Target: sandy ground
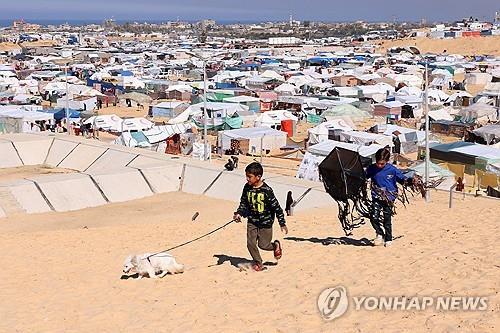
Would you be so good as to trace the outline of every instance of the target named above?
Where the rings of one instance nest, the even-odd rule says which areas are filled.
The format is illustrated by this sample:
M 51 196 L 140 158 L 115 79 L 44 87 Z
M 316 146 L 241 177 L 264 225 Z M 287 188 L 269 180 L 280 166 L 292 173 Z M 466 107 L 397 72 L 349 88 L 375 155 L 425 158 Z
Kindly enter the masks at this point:
M 14 168 L 0 168 L 0 181 L 8 181 L 26 178 L 29 177 L 48 174 L 61 173 L 71 173 L 76 171 L 68 169 L 60 168 L 56 168 L 48 166 L 37 165 L 35 166 L 25 166 Z
M 441 54 L 445 49 L 448 54 L 475 55 L 479 55 L 483 54 L 492 55 L 500 55 L 500 36 L 489 36 L 485 37 L 466 37 L 451 39 L 412 38 L 397 40 L 383 41 L 379 47 L 378 52 L 384 52 L 389 48 L 393 47 L 412 46 L 416 46 L 424 53 L 436 53 Z
M 284 255 L 277 266 L 269 252 L 263 258 L 269 261 L 266 271 L 257 273 L 238 270 L 237 266 L 249 258 L 245 245 L 245 224 L 234 224 L 207 238 L 173 251 L 178 261 L 186 265 L 185 273 L 158 280 L 120 279 L 123 259 L 129 254 L 161 250 L 193 238 L 217 227 L 229 220 L 235 207 L 234 203 L 181 193 L 169 193 L 127 203 L 115 204 L 74 212 L 16 216 L 0 220 L 0 246 L 3 271 L 1 280 L 0 332 L 208 332 L 393 332 L 498 332 L 500 328 L 499 229 L 498 201 L 472 198 L 456 199 L 453 211 L 447 208 L 447 194 L 434 193 L 430 205 L 417 198 L 407 209 L 400 208 L 394 222 L 395 236 L 399 237 L 390 248 L 365 246 L 374 233 L 368 225 L 358 229 L 351 238 L 344 238 L 336 218 L 336 209 L 317 209 L 288 218 L 290 233 L 284 239 L 275 226 L 276 237 L 283 239 Z M 489 309 L 484 312 L 438 312 L 434 310 L 402 312 L 355 311 L 351 308 L 344 316 L 332 322 L 325 322 L 319 316 L 316 304 L 318 294 L 326 287 L 345 285 L 350 295 L 457 295 L 489 296 Z M 341 244 L 325 246 L 323 241 L 339 240 Z M 195 211 L 201 212 L 195 223 L 190 221 Z

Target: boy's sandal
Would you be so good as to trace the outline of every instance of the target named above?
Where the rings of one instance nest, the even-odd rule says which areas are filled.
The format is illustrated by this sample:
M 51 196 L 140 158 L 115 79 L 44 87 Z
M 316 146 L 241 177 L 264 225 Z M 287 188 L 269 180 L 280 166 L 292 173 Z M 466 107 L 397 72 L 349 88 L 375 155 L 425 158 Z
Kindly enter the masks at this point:
M 265 269 L 263 265 L 261 264 L 256 263 L 252 265 L 252 268 L 253 270 L 258 272 L 259 271 L 263 271 Z
M 280 242 L 277 240 L 275 240 L 274 243 L 274 257 L 277 261 L 278 260 L 282 257 L 282 250 Z

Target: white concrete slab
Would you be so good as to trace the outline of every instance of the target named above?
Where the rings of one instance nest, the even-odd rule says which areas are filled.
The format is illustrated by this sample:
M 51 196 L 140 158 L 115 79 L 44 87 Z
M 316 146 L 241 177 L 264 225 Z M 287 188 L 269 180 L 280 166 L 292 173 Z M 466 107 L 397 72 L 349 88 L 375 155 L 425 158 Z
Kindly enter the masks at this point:
M 21 208 L 27 213 L 40 213 L 52 211 L 38 189 L 32 181 L 24 180 L 18 180 L 13 182 L 5 183 L 1 184 L 0 186 L 6 186 L 12 195 L 16 200 Z
M 79 171 L 83 171 L 89 167 L 94 161 L 106 151 L 106 148 L 102 147 L 90 146 L 92 145 L 79 144 L 59 165 L 59 167 L 71 169 Z
M 107 173 L 98 173 L 92 174 L 92 176 L 98 184 L 99 186 L 110 202 L 120 202 L 138 199 L 153 195 L 153 193 L 139 171 L 131 168 L 122 168 L 124 169 L 114 171 Z
M 227 200 L 235 202 L 239 202 L 242 192 L 244 186 L 246 182 L 245 178 L 242 174 L 224 171 L 223 173 L 205 194 L 210 197 Z
M 134 159 L 136 155 L 130 153 L 114 150 L 109 148 L 105 153 L 94 162 L 85 172 L 94 173 L 92 172 L 109 171 L 124 168 L 128 163 Z
M 78 145 L 78 143 L 67 141 L 62 140 L 55 138 L 53 143 L 48 152 L 45 162 L 47 165 L 55 167 Z
M 0 168 L 5 168 L 18 167 L 23 165 L 23 164 L 18 155 L 13 145 L 10 141 L 2 141 L 4 140 L 0 141 Z
M 12 140 L 25 166 L 26 165 L 39 165 L 43 164 L 46 158 L 51 144 L 53 140 L 52 138 L 42 138 L 35 137 L 30 140 Z
M 56 211 L 61 212 L 81 209 L 85 208 L 99 206 L 107 203 L 88 175 L 82 174 L 58 174 L 56 175 L 49 175 L 30 178 L 30 180 L 36 181 L 45 195 Z
M 222 170 L 211 169 L 207 168 L 197 167 L 189 165 L 186 165 L 182 189 L 183 192 L 195 194 L 201 194 L 218 175 Z
M 313 189 L 294 207 L 294 212 L 302 211 L 304 210 L 316 208 L 332 208 L 332 216 L 337 217 L 338 211 L 337 203 L 333 200 L 329 194 L 324 191 Z M 294 201 L 302 194 L 294 194 Z
M 180 179 L 182 172 L 183 164 L 173 164 L 166 166 L 143 168 L 140 169 L 146 178 L 153 189 L 154 193 L 164 193 L 168 192 L 179 191 L 180 187 Z
M 157 159 L 155 158 L 142 155 L 140 155 L 131 162 L 128 166 L 135 168 L 140 168 L 138 169 L 145 168 L 161 166 L 168 166 L 172 164 L 172 162 L 166 161 L 161 159 Z

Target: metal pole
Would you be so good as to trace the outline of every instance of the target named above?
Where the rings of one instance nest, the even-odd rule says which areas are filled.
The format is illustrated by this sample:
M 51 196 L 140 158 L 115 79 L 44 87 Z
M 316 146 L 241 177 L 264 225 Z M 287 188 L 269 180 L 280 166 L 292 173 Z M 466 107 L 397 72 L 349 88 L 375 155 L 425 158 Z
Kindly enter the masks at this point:
M 260 149 L 260 163 L 262 166 L 263 160 L 263 142 L 264 136 L 265 135 L 261 136 L 260 143 L 261 144 Z
M 204 76 L 204 112 L 203 116 L 204 122 L 204 160 L 208 160 L 210 155 L 210 151 L 207 152 L 208 148 L 207 127 L 208 114 L 207 111 L 207 77 L 206 64 L 206 60 L 207 59 L 203 58 Z
M 430 153 L 429 142 L 429 121 L 428 90 L 428 62 L 426 62 L 425 67 L 425 99 L 424 103 L 425 109 L 424 108 L 425 114 L 425 184 L 429 184 Z M 426 191 L 426 202 L 430 202 L 430 191 L 428 188 Z
M 65 110 L 66 122 L 67 134 L 70 135 L 69 116 L 69 96 L 68 77 L 68 68 L 69 64 L 67 63 L 65 67 L 65 87 L 66 91 L 65 104 Z

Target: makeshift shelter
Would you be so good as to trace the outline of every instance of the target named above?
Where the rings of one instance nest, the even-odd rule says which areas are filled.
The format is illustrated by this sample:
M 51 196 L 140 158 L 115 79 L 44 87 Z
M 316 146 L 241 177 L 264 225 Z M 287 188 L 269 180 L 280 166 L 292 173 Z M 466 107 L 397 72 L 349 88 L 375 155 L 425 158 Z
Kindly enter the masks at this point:
M 145 104 L 150 103 L 152 102 L 152 98 L 145 94 L 136 92 L 129 92 L 131 93 L 126 93 L 122 95 L 119 96 L 119 99 L 122 100 L 129 100 L 134 101 L 140 104 Z
M 472 123 L 476 121 L 494 121 L 498 120 L 498 113 L 496 108 L 488 104 L 480 103 L 476 103 L 471 105 L 460 110 L 458 114 L 461 118 L 460 120 L 465 123 Z
M 246 106 L 235 103 L 229 103 L 207 102 L 207 128 L 216 130 L 241 128 L 243 121 L 241 116 L 251 114 Z M 174 119 L 169 120 L 168 124 L 175 124 L 182 123 L 193 120 L 197 127 L 202 128 L 204 127 L 204 103 L 199 103 L 190 106 Z
M 445 144 L 438 144 L 430 146 L 430 157 L 435 160 L 449 162 L 453 162 L 472 166 L 477 169 L 486 170 L 486 166 L 489 164 L 494 164 L 500 162 L 500 149 L 490 146 L 479 144 L 459 141 Z
M 369 118 L 372 116 L 367 112 L 362 110 L 350 104 L 341 104 L 328 109 L 321 114 L 324 118 L 328 121 L 341 117 L 343 118 L 348 117 L 352 119 L 360 120 L 361 119 Z
M 259 155 L 262 150 L 273 151 L 279 150 L 282 147 L 286 146 L 287 142 L 287 133 L 268 127 L 253 127 L 251 128 L 243 128 L 231 130 L 221 131 L 218 134 L 218 147 L 224 152 L 233 148 L 232 143 L 237 139 L 241 154 Z
M 260 110 L 260 99 L 255 97 L 243 95 L 238 96 L 225 98 L 224 97 L 223 102 L 230 103 L 236 103 L 241 104 L 249 108 L 249 111 L 254 112 L 259 112 Z
M 177 116 L 183 112 L 189 105 L 188 103 L 181 101 L 168 101 L 166 102 L 162 102 L 155 105 L 150 106 L 149 110 L 148 115 L 154 117 L 166 117 L 173 118 Z
M 345 131 L 351 131 L 355 129 L 355 126 L 349 118 L 339 119 L 334 119 L 330 121 L 324 122 L 315 127 L 308 130 L 308 137 L 309 135 L 308 144 L 312 145 L 328 140 L 335 140 L 335 137 L 338 137 L 340 132 Z
M 500 124 L 489 124 L 474 130 L 473 129 L 473 133 L 485 139 L 488 143 L 500 141 Z
M 397 116 L 401 115 L 402 107 L 405 104 L 398 101 L 394 101 L 390 102 L 386 102 L 378 104 L 375 105 L 374 110 L 374 115 L 376 116 L 380 116 L 397 115 Z
M 364 132 L 358 131 L 349 131 L 345 132 L 339 132 L 340 139 L 339 141 L 347 142 L 366 146 L 374 143 L 378 144 L 382 146 L 391 146 L 393 145 L 392 141 L 392 137 L 387 135 Z
M 290 95 L 294 95 L 298 94 L 299 90 L 299 88 L 292 84 L 288 83 L 284 83 L 274 89 L 274 91 L 281 94 Z
M 122 125 L 123 119 L 114 114 L 110 115 L 106 115 L 92 116 L 85 120 L 82 124 L 90 124 L 93 128 L 100 129 L 110 132 L 122 132 Z
M 36 132 L 40 131 L 40 127 L 36 126 L 34 122 L 41 121 L 49 121 L 54 119 L 52 114 L 43 112 L 31 111 L 24 111 L 19 109 L 17 110 L 10 110 L 0 111 L 0 133 L 19 133 Z
M 297 123 L 298 118 L 291 113 L 293 112 L 282 110 L 277 110 L 273 111 L 268 111 L 258 115 L 254 122 L 254 127 L 266 127 L 273 128 L 279 130 L 281 129 L 282 121 L 291 120 Z

